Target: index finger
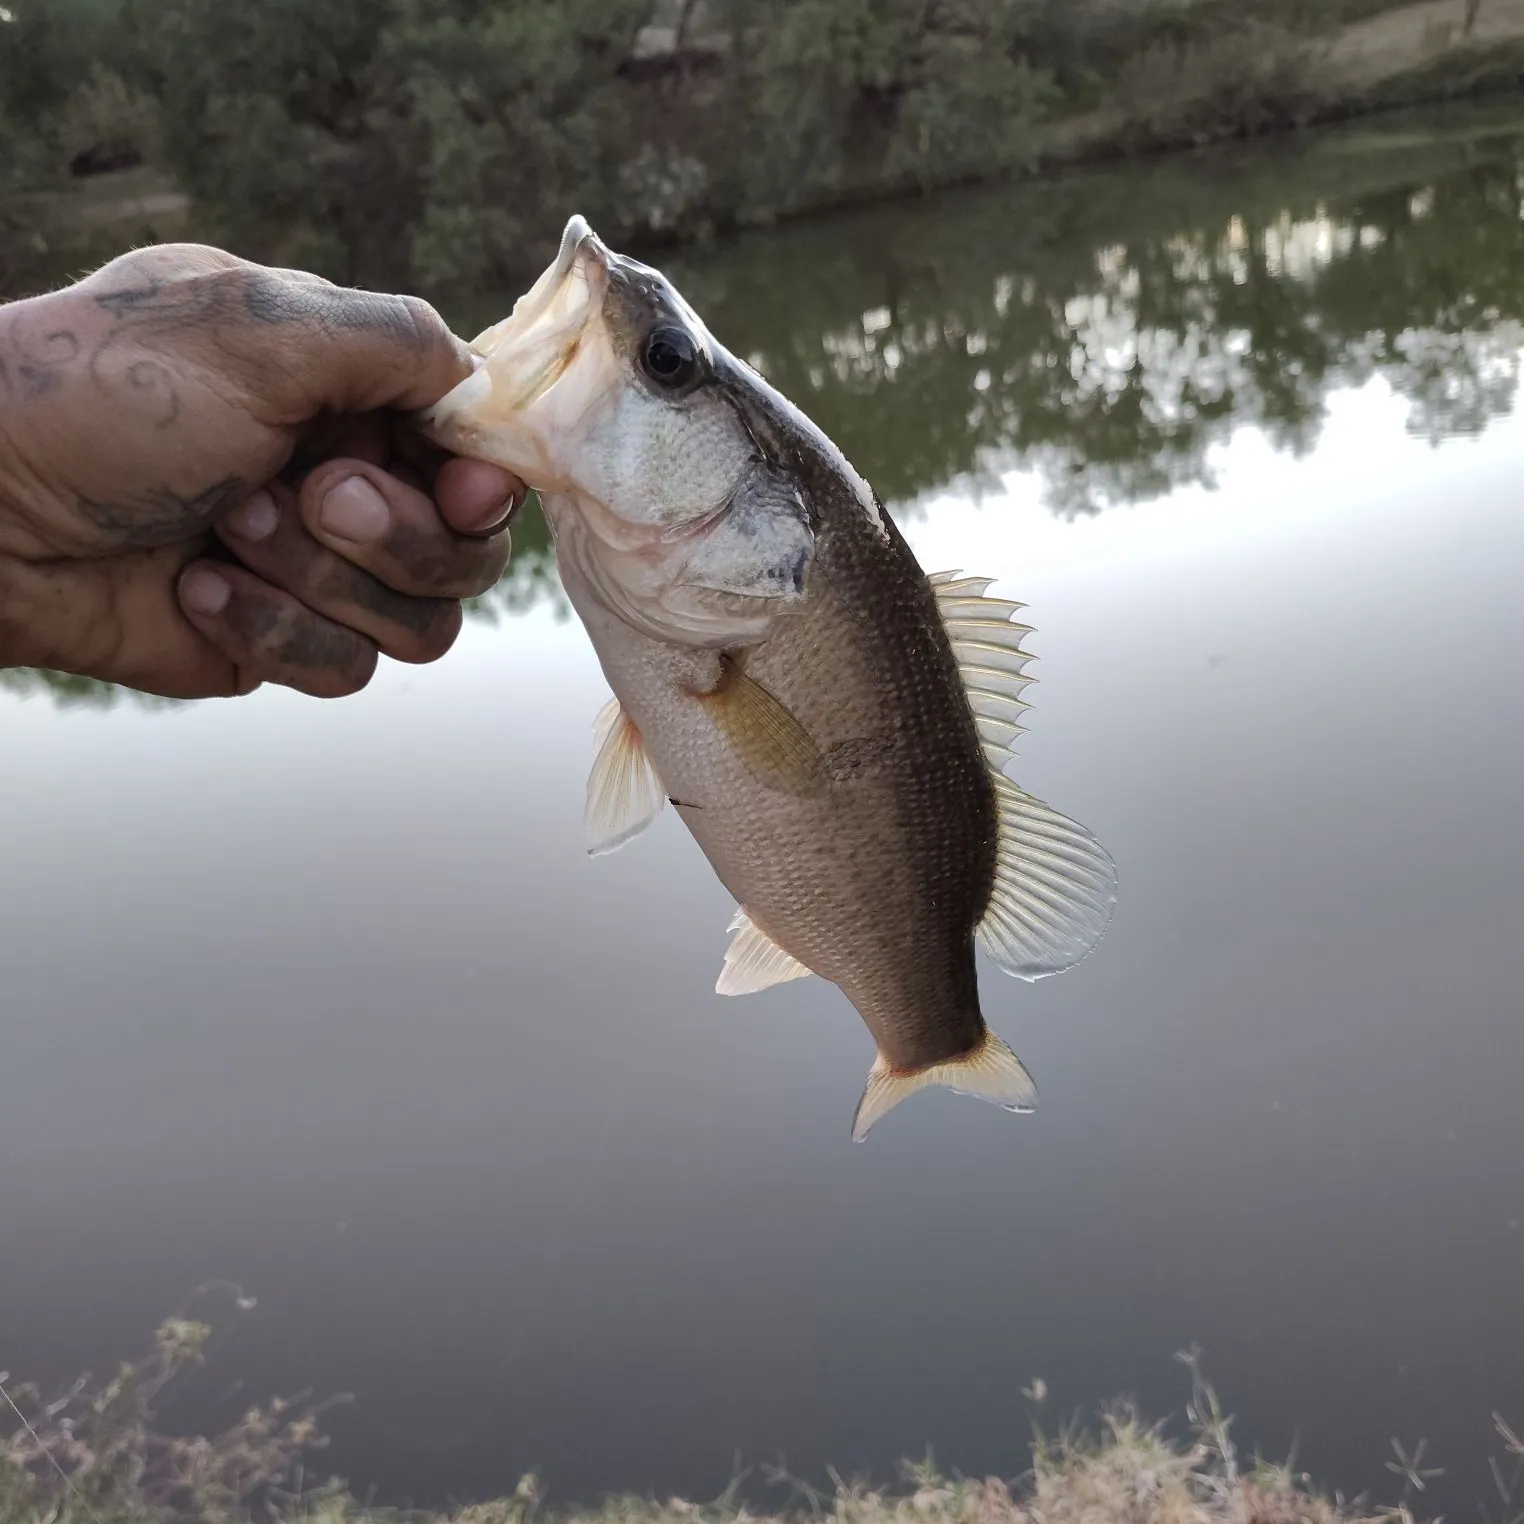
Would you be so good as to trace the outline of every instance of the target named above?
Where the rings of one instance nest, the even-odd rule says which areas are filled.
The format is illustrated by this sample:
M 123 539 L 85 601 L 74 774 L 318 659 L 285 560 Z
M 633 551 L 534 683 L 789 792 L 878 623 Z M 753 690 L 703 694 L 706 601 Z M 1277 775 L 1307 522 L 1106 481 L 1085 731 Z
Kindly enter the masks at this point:
M 249 266 L 242 301 L 258 338 L 262 329 L 281 347 L 284 360 L 283 417 L 271 420 L 291 427 L 322 410 L 355 414 L 385 407 L 407 412 L 430 406 L 472 372 L 466 344 L 453 334 L 434 308 L 420 298 L 337 286 L 312 275 Z
M 468 351 L 431 305 L 418 298 L 342 287 L 310 273 L 262 266 L 200 245 L 159 245 L 118 257 L 89 277 L 97 305 L 115 314 L 119 327 L 151 342 L 172 339 L 181 350 L 199 355 L 209 371 L 238 374 L 252 411 L 267 426 L 292 428 L 323 412 L 352 413 L 387 407 L 410 412 L 434 403 L 472 371 Z

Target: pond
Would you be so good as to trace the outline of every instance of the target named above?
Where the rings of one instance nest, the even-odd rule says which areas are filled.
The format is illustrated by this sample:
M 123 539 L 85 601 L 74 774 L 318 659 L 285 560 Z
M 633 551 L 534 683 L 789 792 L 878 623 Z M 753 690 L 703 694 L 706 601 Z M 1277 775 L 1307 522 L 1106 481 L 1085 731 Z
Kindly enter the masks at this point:
M 1465 111 L 939 199 L 760 234 L 669 266 L 716 332 L 814 415 L 891 503 L 924 567 L 976 571 L 1028 605 L 1039 681 L 1018 780 L 1090 826 L 1117 858 L 1122 895 L 1109 937 L 1077 971 L 1030 987 L 982 970 L 985 1012 L 1040 1078 L 1042 1106 L 1021 1119 L 941 1093 L 912 1100 L 855 1147 L 847 1134 L 872 1044 L 846 1000 L 818 979 L 731 1001 L 713 994 L 732 904 L 672 812 L 617 856 L 590 861 L 579 845 L 583 784 L 604 683 L 530 522 L 512 574 L 438 668 L 386 668 L 360 697 L 324 704 L 272 689 L 241 702 L 161 707 L 6 675 L 0 852 L 0 1366 L 55 1382 L 138 1350 L 162 1315 L 201 1308 L 225 1327 L 179 1418 L 224 1424 L 254 1395 L 304 1388 L 355 1395 L 330 1415 L 332 1467 L 384 1501 L 495 1495 L 538 1466 L 555 1500 L 619 1489 L 713 1496 L 738 1464 L 889 1478 L 902 1455 L 1011 1476 L 1026 1465 L 1027 1383 L 1045 1381 L 1049 1424 L 1125 1391 L 1164 1415 L 1189 1393 L 1176 1351 L 1197 1343 L 1245 1442 L 1298 1460 L 1326 1485 L 1393 1498 L 1392 1438 L 1445 1469 L 1420 1506 L 1470 1518 L 1487 1495 L 1493 1409 L 1524 1423 L 1524 599 L 1524 419 L 1516 409 L 1524 318 L 1524 122 Z M 451 316 L 466 330 L 500 314 L 508 296 Z M 235 1314 L 229 1281 L 258 1302 Z

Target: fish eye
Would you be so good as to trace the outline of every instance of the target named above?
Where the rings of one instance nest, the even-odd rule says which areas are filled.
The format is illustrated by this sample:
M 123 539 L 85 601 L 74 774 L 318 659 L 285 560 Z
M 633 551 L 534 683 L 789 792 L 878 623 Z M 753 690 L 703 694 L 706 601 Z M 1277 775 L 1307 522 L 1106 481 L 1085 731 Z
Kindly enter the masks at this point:
M 647 336 L 641 351 L 642 367 L 649 378 L 659 386 L 668 390 L 679 390 L 689 385 L 698 377 L 701 367 L 701 357 L 697 344 L 691 335 L 682 328 L 667 326 L 655 329 Z

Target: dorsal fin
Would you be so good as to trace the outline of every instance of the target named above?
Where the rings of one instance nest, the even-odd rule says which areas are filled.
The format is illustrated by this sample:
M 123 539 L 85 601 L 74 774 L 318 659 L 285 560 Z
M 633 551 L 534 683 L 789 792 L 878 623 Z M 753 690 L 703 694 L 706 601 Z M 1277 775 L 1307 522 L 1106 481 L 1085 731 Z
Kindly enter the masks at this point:
M 809 976 L 812 971 L 772 940 L 751 921 L 744 909 L 738 908 L 728 928 L 736 934 L 727 950 L 715 992 L 724 995 L 738 995 L 756 992 L 778 983 Z
M 941 572 L 928 578 L 957 661 L 987 759 L 997 773 L 1013 756 L 1011 744 L 1023 728 L 1019 717 L 1029 706 L 1021 694 L 1033 680 L 1024 669 L 1033 658 L 1020 644 L 1032 628 L 1011 619 L 1024 605 L 983 596 L 993 579 L 966 577 L 957 572 Z
M 1032 657 L 1020 644 L 1031 628 L 1011 619 L 1022 605 L 983 596 L 993 580 L 943 571 L 928 578 L 957 660 L 995 786 L 998 812 L 997 878 L 976 938 L 1003 971 L 1029 981 L 1063 971 L 1082 960 L 1104 936 L 1116 898 L 1116 870 L 1111 858 L 1087 830 L 1017 787 L 1004 773 L 1026 704 L 1020 694 L 1031 680 L 1023 670 Z

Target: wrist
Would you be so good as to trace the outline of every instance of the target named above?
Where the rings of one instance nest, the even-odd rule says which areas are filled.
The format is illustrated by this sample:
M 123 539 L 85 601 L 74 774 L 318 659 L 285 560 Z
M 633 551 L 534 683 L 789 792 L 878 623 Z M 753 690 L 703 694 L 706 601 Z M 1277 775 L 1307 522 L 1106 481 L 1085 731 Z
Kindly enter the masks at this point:
M 13 336 L 15 304 L 0 305 L 0 557 L 4 556 L 10 537 L 9 531 L 20 512 L 20 459 L 13 436 L 20 406 L 18 390 L 26 384 L 17 374 Z
M 42 516 L 39 507 L 39 483 L 27 464 L 9 408 L 0 403 L 0 560 L 36 560 L 46 553 L 37 533 L 37 527 Z
M 28 579 L 29 567 L 5 552 L 0 552 L 0 669 L 37 664 L 33 653 L 32 614 L 35 600 Z
M 85 338 L 73 288 L 0 306 L 0 555 L 33 562 L 58 553 L 59 505 L 55 479 L 58 463 L 88 457 L 98 445 L 98 432 L 79 416 L 78 375 Z
M 39 409 L 61 380 L 55 367 L 37 364 L 32 336 L 40 326 L 46 341 L 56 329 L 49 309 L 58 299 L 47 297 L 0 305 L 0 668 L 46 664 L 46 653 L 38 641 L 39 604 L 45 602 L 48 579 L 35 563 L 46 558 L 47 550 L 37 531 L 46 516 L 41 502 L 46 495 L 25 446 L 26 436 L 37 428 Z

